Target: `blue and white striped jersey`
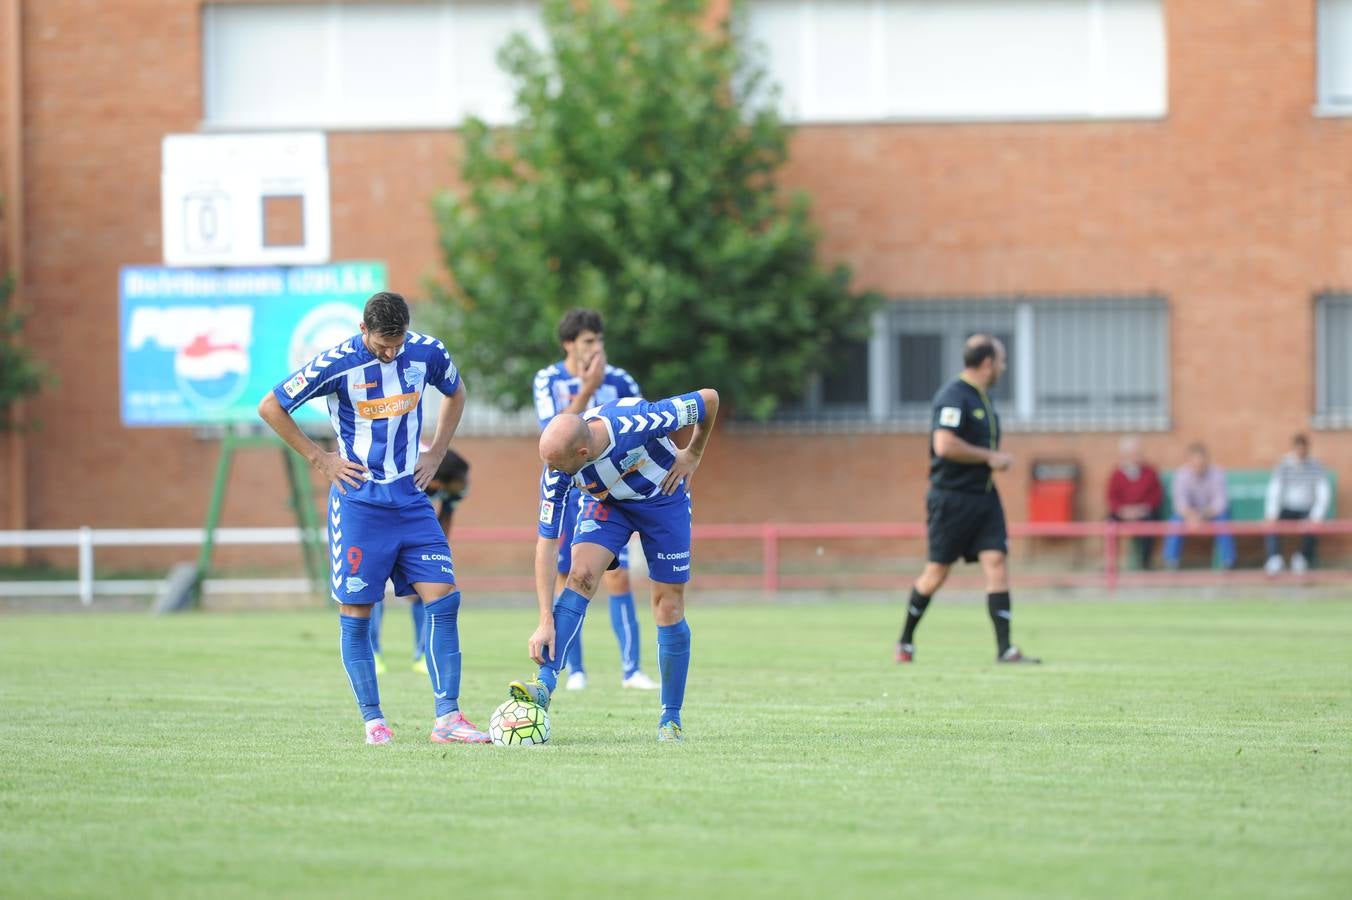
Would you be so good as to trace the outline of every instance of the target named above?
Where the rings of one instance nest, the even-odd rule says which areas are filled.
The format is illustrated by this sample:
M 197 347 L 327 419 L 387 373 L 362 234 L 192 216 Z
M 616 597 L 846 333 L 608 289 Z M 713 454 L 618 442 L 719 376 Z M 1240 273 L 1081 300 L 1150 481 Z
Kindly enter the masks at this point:
M 541 429 L 556 415 L 565 408 L 580 391 L 582 379 L 569 373 L 563 360 L 539 371 L 534 378 L 533 386 L 534 400 Z M 623 369 L 607 364 L 602 382 L 593 395 L 591 408 L 602 406 L 614 400 L 641 396 L 641 392 L 635 380 Z
M 368 467 L 371 482 L 385 486 L 412 474 L 419 454 L 419 439 L 424 420 L 419 398 L 429 384 L 448 397 L 460 390 L 460 376 L 445 346 L 436 338 L 410 331 L 399 354 L 389 363 L 382 363 L 365 347 L 359 334 L 315 357 L 273 389 L 274 395 L 287 413 L 309 400 L 326 394 L 331 423 L 338 438 L 338 450 L 343 458 Z M 378 503 L 383 492 L 375 491 L 372 499 Z M 421 492 L 409 491 L 409 497 L 421 496 Z
M 660 486 L 676 459 L 676 448 L 667 435 L 683 427 L 703 420 L 706 412 L 703 399 L 697 391 L 654 402 L 633 398 L 617 400 L 584 412 L 583 419 L 604 421 L 609 437 L 609 445 L 596 459 L 570 478 L 564 473 L 545 468 L 540 483 L 539 535 L 548 538 L 558 538 L 565 499 L 571 486 L 595 500 L 611 503 L 640 502 L 661 496 Z

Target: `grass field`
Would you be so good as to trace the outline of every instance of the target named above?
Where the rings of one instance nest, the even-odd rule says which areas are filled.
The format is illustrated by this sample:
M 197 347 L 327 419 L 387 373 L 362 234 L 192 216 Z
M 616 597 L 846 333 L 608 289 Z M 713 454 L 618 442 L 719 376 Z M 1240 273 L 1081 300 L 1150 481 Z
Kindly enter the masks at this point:
M 671 896 L 882 897 L 1349 897 L 1352 881 L 1352 601 L 1048 602 L 1016 604 L 1015 638 L 1049 660 L 1043 667 L 997 668 L 983 607 L 939 601 L 921 629 L 919 663 L 903 671 L 889 662 L 898 605 L 836 603 L 693 607 L 693 652 L 684 746 L 655 744 L 656 698 L 618 689 L 614 643 L 604 620 L 587 627 L 591 690 L 557 696 L 551 746 L 534 750 L 429 745 L 430 691 L 425 679 L 399 666 L 381 681 L 396 744 L 368 749 L 336 653 L 336 625 L 326 612 L 205 613 L 157 620 L 135 614 L 9 615 L 0 622 L 0 896 L 402 896 L 554 897 Z M 482 725 L 515 674 L 533 614 L 521 609 L 475 609 L 462 612 L 465 710 Z M 408 641 L 403 607 L 387 616 L 387 656 L 397 658 Z

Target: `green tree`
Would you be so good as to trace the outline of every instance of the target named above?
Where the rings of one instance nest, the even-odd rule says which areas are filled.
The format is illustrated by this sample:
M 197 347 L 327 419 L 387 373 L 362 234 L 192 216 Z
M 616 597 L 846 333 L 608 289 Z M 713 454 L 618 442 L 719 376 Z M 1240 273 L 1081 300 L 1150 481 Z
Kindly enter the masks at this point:
M 44 367 L 34 359 L 28 348 L 22 343 L 21 330 L 26 317 L 12 306 L 13 280 L 11 276 L 0 276 L 0 431 L 8 430 L 16 425 L 10 412 L 15 402 L 32 396 L 48 380 Z
M 475 374 L 475 387 L 512 408 L 527 404 L 530 375 L 558 352 L 554 330 L 561 313 L 574 306 L 595 307 L 605 315 L 610 358 L 633 372 L 650 397 L 714 385 L 740 414 L 763 418 L 802 392 L 810 373 L 827 369 L 841 340 L 864 336 L 876 296 L 851 292 L 847 267 L 822 268 L 816 261 L 817 235 L 806 196 L 779 191 L 774 176 L 786 159 L 788 131 L 777 114 L 763 66 L 738 42 L 733 24 L 710 27 L 706 0 L 545 0 L 546 49 L 539 49 L 518 34 L 498 57 L 516 85 L 517 123 L 496 131 L 472 117 L 464 123 L 460 191 L 444 191 L 434 203 L 450 284 L 429 286 L 462 365 Z

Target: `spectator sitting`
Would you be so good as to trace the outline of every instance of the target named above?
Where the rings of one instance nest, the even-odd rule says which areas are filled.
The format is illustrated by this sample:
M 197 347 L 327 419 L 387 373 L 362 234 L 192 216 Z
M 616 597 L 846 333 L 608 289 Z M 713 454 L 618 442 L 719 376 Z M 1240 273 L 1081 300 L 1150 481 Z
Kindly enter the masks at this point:
M 1185 522 L 1190 528 L 1210 522 L 1224 522 L 1229 520 L 1229 510 L 1227 488 L 1224 472 L 1218 467 L 1211 464 L 1206 447 L 1199 442 L 1188 446 L 1186 463 L 1175 471 L 1171 487 L 1173 510 L 1172 522 Z M 1171 569 L 1178 569 L 1184 536 L 1180 533 L 1172 533 L 1164 541 L 1163 554 L 1166 566 Z M 1222 534 L 1215 537 L 1223 568 L 1230 569 L 1234 567 L 1236 556 L 1234 535 Z
M 1265 517 L 1268 521 L 1285 520 L 1308 520 L 1316 522 L 1325 520 L 1330 503 L 1330 485 L 1323 466 L 1309 455 L 1309 440 L 1304 434 L 1297 434 L 1292 441 L 1292 451 L 1284 457 L 1273 471 L 1266 494 Z M 1315 562 L 1316 540 L 1314 534 L 1305 534 L 1301 536 L 1300 550 L 1291 556 L 1290 564 L 1293 572 L 1302 573 Z M 1284 567 L 1279 535 L 1271 534 L 1266 537 L 1267 562 L 1264 569 L 1270 576 L 1279 573 Z
M 1162 485 L 1155 469 L 1143 461 L 1140 440 L 1132 435 L 1122 438 L 1119 447 L 1121 461 L 1110 477 L 1107 490 L 1109 519 L 1118 522 L 1135 522 L 1155 520 L 1159 518 L 1163 497 Z M 1132 538 L 1140 569 L 1150 569 L 1154 540 L 1153 536 L 1139 535 Z

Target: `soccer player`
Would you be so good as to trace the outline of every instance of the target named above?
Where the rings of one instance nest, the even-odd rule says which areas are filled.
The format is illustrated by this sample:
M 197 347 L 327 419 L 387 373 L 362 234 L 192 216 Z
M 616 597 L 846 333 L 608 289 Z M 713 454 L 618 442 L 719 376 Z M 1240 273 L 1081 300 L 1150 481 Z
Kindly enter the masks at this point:
M 340 608 L 340 656 L 365 724 L 367 744 L 388 744 L 392 738 L 381 709 L 369 632 L 371 607 L 382 600 L 387 580 L 393 579 L 398 595 L 414 593 L 425 602 L 426 643 L 436 716 L 430 737 L 433 742 L 489 743 L 489 736 L 474 726 L 459 710 L 460 655 L 457 620 L 460 603 L 448 542 L 424 489 L 431 482 L 464 411 L 465 389 L 449 353 L 438 339 L 409 331 L 409 309 L 401 294 L 379 291 L 366 302 L 359 334 L 313 358 L 260 401 L 258 414 L 291 447 L 311 462 L 331 483 L 328 510 L 332 565 L 331 596 Z M 326 453 L 300 430 L 290 415 L 301 403 L 325 395 L 338 441 L 338 452 Z M 442 394 L 437 425 L 427 453 L 418 452 L 422 421 L 419 396 L 430 385 Z
M 654 617 L 658 627 L 658 656 L 661 674 L 658 741 L 683 741 L 681 715 L 690 654 L 690 630 L 684 616 L 684 587 L 691 573 L 690 505 L 684 482 L 697 468 L 708 444 L 718 409 L 718 392 L 708 388 L 655 402 L 626 398 L 578 414 L 559 414 L 545 428 L 538 448 L 545 465 L 540 484 L 541 499 L 535 566 L 539 624 L 528 640 L 528 654 L 540 667 L 535 681 L 513 681 L 508 688 L 512 697 L 548 706 L 570 644 L 580 632 L 589 602 L 609 565 L 637 531 L 649 564 Z M 554 599 L 555 563 L 564 501 L 572 484 L 585 495 L 573 539 L 571 566 L 565 589 Z M 686 447 L 677 449 L 666 435 L 687 425 L 695 425 Z
M 441 464 L 423 492 L 437 504 L 437 520 L 448 541 L 450 537 L 454 511 L 468 491 L 468 462 L 453 450 L 447 449 Z M 400 596 L 410 601 L 410 609 L 413 627 L 413 671 L 429 675 L 425 654 L 423 627 L 425 620 L 424 602 L 410 589 L 409 594 Z M 385 603 L 380 602 L 372 605 L 370 632 L 377 675 L 384 674 L 387 668 L 382 658 L 381 635 Z M 420 445 L 420 453 L 428 452 L 426 445 Z
M 928 562 L 912 589 L 907 617 L 894 655 L 897 663 L 910 663 L 915 659 L 914 632 L 932 598 L 944 582 L 954 562 L 960 557 L 968 562 L 979 561 L 986 579 L 988 611 L 995 630 L 998 663 L 1040 663 L 1039 659 L 1024 655 L 1010 640 L 1011 604 L 1006 564 L 1007 534 L 1004 514 L 992 473 L 1009 470 L 1013 457 L 999 449 L 1000 423 L 988 393 L 1007 368 L 1004 344 L 989 335 L 976 334 L 965 343 L 962 374 L 939 390 L 933 401 L 930 448 L 930 488 L 927 498 L 928 530 Z
M 609 365 L 604 352 L 603 319 L 597 311 L 575 308 L 564 315 L 558 327 L 558 336 L 564 352 L 564 359 L 536 373 L 533 386 L 537 414 L 542 430 L 559 413 L 578 414 L 614 400 L 642 396 L 637 383 L 625 370 Z M 628 547 L 620 548 L 615 567 L 602 576 L 609 596 L 610 621 L 620 650 L 623 687 L 650 690 L 659 686 L 640 669 L 640 636 L 630 581 Z M 556 595 L 562 591 L 571 563 L 571 536 L 576 525 L 578 509 L 583 500 L 579 492 L 572 489 L 563 503 L 562 536 L 557 563 Z M 585 689 L 587 682 L 582 650 L 582 637 L 580 632 L 563 661 L 570 673 L 564 687 L 571 690 Z

